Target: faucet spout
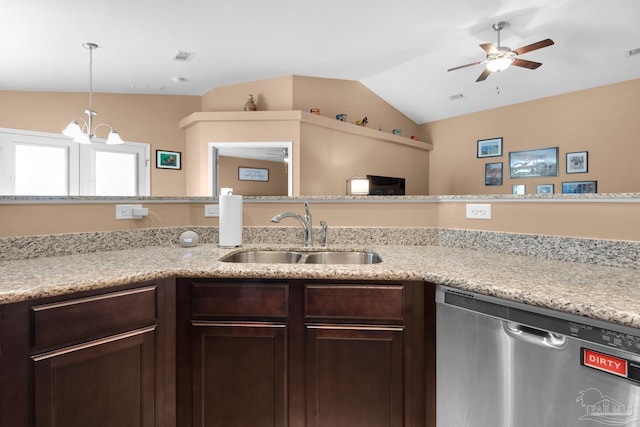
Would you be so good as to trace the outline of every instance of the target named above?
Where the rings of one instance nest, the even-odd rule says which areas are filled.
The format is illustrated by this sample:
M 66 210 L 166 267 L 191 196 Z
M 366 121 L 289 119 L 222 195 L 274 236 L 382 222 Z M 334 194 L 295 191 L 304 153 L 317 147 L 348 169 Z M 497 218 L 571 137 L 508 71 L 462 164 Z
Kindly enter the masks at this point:
M 308 202 L 305 202 L 305 213 L 304 217 L 296 213 L 289 211 L 283 212 L 271 218 L 271 222 L 278 223 L 285 218 L 294 218 L 301 224 L 304 229 L 304 243 L 303 243 L 305 247 L 312 246 L 312 218 L 310 213 L 309 208 Z

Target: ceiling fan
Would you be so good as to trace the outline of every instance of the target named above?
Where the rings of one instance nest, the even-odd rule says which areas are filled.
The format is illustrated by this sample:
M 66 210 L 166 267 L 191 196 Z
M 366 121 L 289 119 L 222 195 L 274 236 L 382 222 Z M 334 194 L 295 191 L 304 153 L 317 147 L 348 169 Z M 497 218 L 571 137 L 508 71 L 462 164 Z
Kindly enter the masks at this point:
M 504 46 L 500 46 L 500 32 L 505 26 L 507 22 L 501 21 L 492 25 L 492 27 L 497 33 L 497 46 L 492 43 L 486 43 L 478 45 L 486 52 L 486 60 L 480 61 L 448 69 L 447 71 L 452 71 L 467 67 L 481 64 L 485 64 L 485 68 L 475 82 L 483 81 L 493 72 L 503 71 L 511 65 L 518 66 L 534 70 L 542 65 L 541 63 L 518 58 L 519 55 L 535 50 L 543 48 L 554 44 L 553 40 L 546 39 L 512 50 L 508 47 Z

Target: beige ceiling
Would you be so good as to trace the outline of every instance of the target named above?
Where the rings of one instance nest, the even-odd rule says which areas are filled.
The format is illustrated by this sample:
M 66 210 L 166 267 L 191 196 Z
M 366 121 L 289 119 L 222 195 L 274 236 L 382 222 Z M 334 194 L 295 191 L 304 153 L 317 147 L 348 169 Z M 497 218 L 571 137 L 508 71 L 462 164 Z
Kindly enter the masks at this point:
M 640 78 L 640 55 L 629 56 L 627 51 L 640 48 L 640 0 L 452 0 L 436 2 L 427 0 L 270 0 L 5 0 L 0 8 L 0 90 L 88 91 L 88 51 L 82 48 L 83 42 L 94 42 L 101 46 L 94 54 L 94 90 L 100 92 L 201 95 L 218 86 L 294 74 L 319 77 L 358 80 L 409 117 L 419 123 L 636 78 Z M 499 20 L 509 22 L 502 32 L 502 44 L 513 49 L 550 37 L 556 45 L 525 54 L 523 58 L 544 63 L 537 71 L 512 67 L 477 84 L 475 80 L 482 70 L 482 64 L 447 73 L 448 68 L 485 59 L 479 44 L 498 41 L 491 25 Z M 189 62 L 179 62 L 172 60 L 177 51 L 196 52 Z M 459 93 L 463 98 L 450 100 Z

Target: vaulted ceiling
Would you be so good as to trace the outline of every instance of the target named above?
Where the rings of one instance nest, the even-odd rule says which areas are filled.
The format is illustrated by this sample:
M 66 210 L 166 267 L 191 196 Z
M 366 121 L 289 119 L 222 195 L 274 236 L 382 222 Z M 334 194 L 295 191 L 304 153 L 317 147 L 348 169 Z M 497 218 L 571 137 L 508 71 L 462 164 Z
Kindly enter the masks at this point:
M 279 0 L 181 0 L 13 0 L 0 6 L 0 90 L 43 91 L 88 91 L 88 51 L 81 46 L 86 41 L 101 45 L 94 53 L 94 91 L 101 92 L 202 95 L 214 87 L 293 74 L 360 81 L 407 116 L 420 123 L 632 79 L 640 78 L 640 54 L 628 55 L 640 46 L 640 0 L 453 0 L 437 2 L 422 0 L 325 0 L 321 1 Z M 513 66 L 476 83 L 484 65 L 476 65 L 447 73 L 449 68 L 485 59 L 485 53 L 478 44 L 498 42 L 491 24 L 506 20 L 500 43 L 513 49 L 551 37 L 556 44 L 521 56 L 544 64 L 535 70 Z M 195 53 L 189 61 L 174 61 L 177 51 Z

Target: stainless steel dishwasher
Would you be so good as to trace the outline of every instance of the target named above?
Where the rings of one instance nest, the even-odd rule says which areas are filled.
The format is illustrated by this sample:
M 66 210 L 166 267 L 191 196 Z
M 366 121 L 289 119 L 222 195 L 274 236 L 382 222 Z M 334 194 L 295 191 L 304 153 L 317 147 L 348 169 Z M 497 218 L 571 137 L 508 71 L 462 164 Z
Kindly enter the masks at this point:
M 436 291 L 437 351 L 437 427 L 515 427 L 568 426 L 583 427 L 608 425 L 625 426 L 640 426 L 640 330 L 550 310 L 439 286 Z

